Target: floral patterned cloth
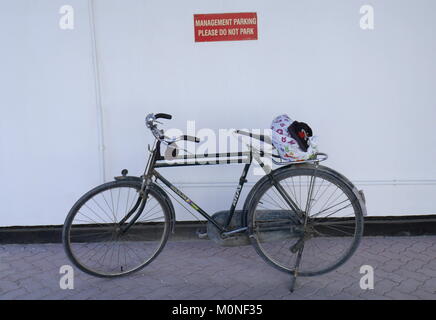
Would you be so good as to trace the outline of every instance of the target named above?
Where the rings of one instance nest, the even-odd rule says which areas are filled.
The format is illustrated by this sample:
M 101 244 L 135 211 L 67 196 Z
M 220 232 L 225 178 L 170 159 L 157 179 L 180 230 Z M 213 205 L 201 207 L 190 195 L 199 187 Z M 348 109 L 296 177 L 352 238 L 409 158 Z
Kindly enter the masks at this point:
M 272 141 L 274 146 L 278 151 L 281 158 L 286 161 L 303 161 L 308 159 L 314 155 L 317 151 L 317 147 L 315 142 L 316 138 L 314 137 L 309 137 L 309 147 L 307 152 L 302 151 L 299 147 L 297 142 L 291 137 L 288 131 L 288 127 L 292 124 L 293 121 L 288 115 L 284 114 L 276 117 L 273 121 L 271 125 L 272 135 Z

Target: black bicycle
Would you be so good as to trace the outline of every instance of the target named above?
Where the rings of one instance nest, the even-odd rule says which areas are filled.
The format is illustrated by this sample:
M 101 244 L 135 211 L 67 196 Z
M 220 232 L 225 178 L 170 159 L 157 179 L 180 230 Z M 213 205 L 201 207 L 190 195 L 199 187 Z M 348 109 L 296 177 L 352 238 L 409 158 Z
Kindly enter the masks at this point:
M 115 277 L 129 274 L 146 266 L 160 253 L 167 241 L 170 232 L 174 232 L 176 219 L 174 207 L 168 194 L 162 186 L 167 187 L 208 221 L 208 232 L 211 237 L 217 237 L 222 241 L 245 237 L 250 240 L 259 255 L 274 267 L 291 275 L 291 291 L 294 286 L 296 276 L 313 276 L 326 273 L 340 266 L 350 258 L 357 248 L 363 232 L 363 217 L 366 211 L 363 193 L 341 174 L 319 163 L 327 159 L 327 155 L 319 153 L 309 160 L 300 162 L 282 162 L 277 154 L 255 148 L 252 144 L 248 144 L 249 151 L 241 152 L 194 155 L 190 154 L 178 155 L 176 141 L 200 142 L 198 138 L 185 135 L 177 138 L 169 138 L 157 127 L 158 119 L 171 119 L 170 114 L 149 114 L 146 118 L 146 125 L 156 137 L 144 173 L 141 177 L 130 176 L 124 168 L 122 175 L 89 191 L 74 204 L 66 219 L 63 230 L 63 242 L 67 255 L 80 270 L 92 275 L 102 277 Z M 158 172 L 157 168 L 236 163 L 245 164 L 230 209 L 223 214 L 210 215 Z M 235 210 L 251 164 L 254 159 L 266 173 L 251 189 L 241 210 Z M 268 145 L 272 145 L 270 136 L 236 130 L 237 134 L 259 140 Z M 267 162 L 268 157 L 281 168 L 273 170 Z M 170 160 L 161 154 L 161 145 L 167 145 L 166 155 L 171 155 Z

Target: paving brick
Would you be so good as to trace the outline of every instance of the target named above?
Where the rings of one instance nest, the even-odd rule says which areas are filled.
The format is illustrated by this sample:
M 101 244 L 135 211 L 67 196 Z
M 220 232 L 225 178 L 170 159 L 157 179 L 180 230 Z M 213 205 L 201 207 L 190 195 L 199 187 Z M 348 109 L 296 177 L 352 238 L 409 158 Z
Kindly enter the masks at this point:
M 396 291 L 397 290 L 403 293 L 412 293 L 416 291 L 421 284 L 422 283 L 418 281 L 413 279 L 406 279 L 408 280 L 404 280 L 400 285 L 396 287 Z
M 436 278 L 436 271 L 427 267 L 428 266 L 425 266 L 421 268 L 416 270 L 417 273 L 420 273 L 430 278 Z
M 20 297 L 24 297 L 24 296 L 29 293 L 23 288 L 18 288 L 20 289 L 15 289 L 8 292 L 4 293 L 0 296 L 0 300 L 12 300 L 17 299 Z
M 429 280 L 423 281 L 419 287 L 420 288 L 426 291 L 431 293 L 436 294 L 436 278 L 430 278 Z
M 60 290 L 59 285 L 59 267 L 65 264 L 70 264 L 60 244 L 16 245 L 0 245 L 0 299 L 186 299 L 190 300 L 203 299 L 337 299 L 436 299 L 436 236 L 426 237 L 368 237 L 363 239 L 361 245 L 351 259 L 339 269 L 321 276 L 307 278 L 301 277 L 297 279 L 295 293 L 289 293 L 289 275 L 278 271 L 267 264 L 259 257 L 251 246 L 235 247 L 221 247 L 209 241 L 170 241 L 159 257 L 143 270 L 128 276 L 114 279 L 104 279 L 92 277 L 75 268 L 75 290 Z M 362 275 L 359 271 L 362 264 L 371 264 L 374 268 L 374 290 L 363 290 L 358 286 Z M 325 250 L 335 250 L 334 242 Z
M 435 300 L 436 298 L 436 292 L 431 293 L 423 290 L 418 290 L 412 294 L 414 294 L 416 296 L 420 299 L 423 300 Z
M 399 286 L 399 284 L 388 279 L 384 279 L 374 284 L 374 286 L 379 293 L 383 294 L 393 291 L 395 287 Z
M 2 293 L 6 293 L 13 290 L 19 289 L 19 285 L 15 282 L 10 280 L 4 280 L 0 281 L 0 296 Z
M 419 298 L 417 296 L 409 294 L 406 294 L 399 291 L 394 291 L 388 292 L 384 295 L 391 298 L 395 300 L 418 300 Z
M 395 273 L 390 274 L 389 277 L 391 280 L 395 281 L 399 279 L 400 280 L 396 282 L 400 282 L 404 280 L 412 279 L 416 280 L 420 283 L 422 283 L 432 278 L 420 272 L 413 272 L 406 269 L 400 269 L 395 271 Z
M 391 300 L 393 299 L 384 295 L 379 294 L 376 290 L 364 290 L 359 296 L 360 299 L 371 300 Z

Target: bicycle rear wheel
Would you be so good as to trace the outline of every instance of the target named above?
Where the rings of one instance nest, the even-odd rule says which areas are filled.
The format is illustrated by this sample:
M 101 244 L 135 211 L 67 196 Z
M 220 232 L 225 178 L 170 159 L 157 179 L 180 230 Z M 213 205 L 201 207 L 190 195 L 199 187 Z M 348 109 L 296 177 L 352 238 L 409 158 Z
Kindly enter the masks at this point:
M 249 206 L 247 217 L 249 235 L 256 250 L 261 257 L 276 268 L 287 273 L 293 273 L 299 247 L 303 247 L 302 255 L 298 273 L 301 276 L 313 276 L 326 273 L 340 266 L 348 260 L 357 248 L 363 232 L 363 212 L 360 202 L 347 181 L 332 174 L 323 167 L 307 166 L 297 166 L 273 173 L 276 181 L 283 189 L 297 206 L 300 212 L 295 212 L 274 185 L 270 179 L 265 180 L 253 197 Z
M 170 210 L 158 192 L 151 187 L 146 201 L 140 194 L 141 183 L 134 181 L 113 181 L 99 186 L 88 192 L 76 202 L 70 211 L 66 219 L 63 230 L 63 240 L 65 251 L 72 262 L 81 270 L 92 275 L 102 277 L 113 277 L 125 275 L 143 268 L 153 260 L 160 252 L 168 239 L 170 228 Z

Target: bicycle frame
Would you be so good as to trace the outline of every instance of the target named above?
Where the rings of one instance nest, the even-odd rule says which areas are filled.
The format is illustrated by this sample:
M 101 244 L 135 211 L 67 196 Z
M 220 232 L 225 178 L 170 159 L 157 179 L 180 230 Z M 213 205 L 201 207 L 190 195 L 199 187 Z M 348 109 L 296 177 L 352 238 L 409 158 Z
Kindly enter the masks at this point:
M 147 186 L 153 178 L 160 181 L 164 184 L 178 196 L 222 232 L 227 231 L 234 214 L 240 195 L 242 189 L 247 180 L 246 178 L 253 159 L 253 151 L 242 152 L 220 153 L 197 155 L 187 155 L 175 157 L 171 161 L 166 160 L 161 156 L 160 151 L 161 141 L 156 141 L 151 153 L 144 175 L 144 185 L 143 183 L 144 192 L 147 192 Z M 229 216 L 224 226 L 216 222 L 211 215 L 204 210 L 173 184 L 159 173 L 156 169 L 161 168 L 208 165 L 231 164 L 234 163 L 245 164 L 230 207 Z M 240 231 L 245 231 L 247 227 L 242 227 Z M 217 160 L 211 160 L 207 158 L 214 158 Z M 190 163 L 189 160 L 195 160 Z
M 168 161 L 161 154 L 161 140 L 156 140 L 153 147 L 144 172 L 143 181 L 141 188 L 142 199 L 147 199 L 148 187 L 152 182 L 152 178 L 160 181 L 164 184 L 178 196 L 218 229 L 223 236 L 229 236 L 236 233 L 247 231 L 247 226 L 243 226 L 235 230 L 227 230 L 234 215 L 235 211 L 243 186 L 247 182 L 246 175 L 254 159 L 269 177 L 273 185 L 289 206 L 297 215 L 299 219 L 295 222 L 303 222 L 305 215 L 280 184 L 276 180 L 272 174 L 271 168 L 260 159 L 266 155 L 263 150 L 258 150 L 250 144 L 247 144 L 250 150 L 245 152 L 235 152 L 219 153 L 196 155 L 189 155 L 177 156 Z M 156 168 L 161 168 L 206 165 L 231 164 L 233 163 L 245 164 L 234 195 L 227 220 L 224 224 L 217 223 L 211 215 L 204 210 L 179 189 L 157 171 Z M 123 224 L 133 213 L 139 205 L 145 206 L 145 201 L 138 200 L 137 206 L 122 219 Z M 136 221 L 142 212 L 142 208 L 133 218 L 124 229 L 125 233 Z M 214 158 L 217 160 L 209 160 L 209 158 Z M 188 160 L 195 160 L 189 163 Z M 182 160 L 182 163 L 176 162 Z

